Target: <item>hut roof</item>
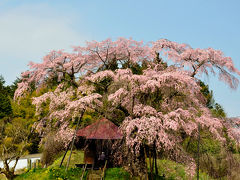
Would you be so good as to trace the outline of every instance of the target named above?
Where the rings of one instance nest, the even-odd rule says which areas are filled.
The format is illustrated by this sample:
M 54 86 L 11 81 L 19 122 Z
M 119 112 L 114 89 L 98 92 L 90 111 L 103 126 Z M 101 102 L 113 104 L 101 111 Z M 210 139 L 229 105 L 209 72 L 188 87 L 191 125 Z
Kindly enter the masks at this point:
M 115 124 L 108 120 L 104 118 L 99 120 L 98 120 L 94 123 L 84 128 L 77 131 L 77 136 L 81 136 L 86 138 L 87 139 L 120 139 L 122 138 L 122 134 L 119 129 Z

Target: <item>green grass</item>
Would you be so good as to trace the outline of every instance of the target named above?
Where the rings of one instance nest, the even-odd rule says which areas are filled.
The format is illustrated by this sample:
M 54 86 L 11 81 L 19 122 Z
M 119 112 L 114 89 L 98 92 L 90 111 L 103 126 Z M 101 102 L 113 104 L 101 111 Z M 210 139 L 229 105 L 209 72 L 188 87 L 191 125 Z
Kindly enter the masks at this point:
M 60 167 L 62 168 L 57 167 L 55 168 L 51 167 L 53 168 L 49 168 L 43 169 L 43 168 L 32 170 L 29 171 L 16 177 L 15 180 L 53 180 L 61 180 L 65 179 L 70 180 L 75 180 L 80 179 L 82 172 L 82 170 L 78 168 L 71 168 L 67 170 L 69 171 L 65 171 L 65 167 Z
M 55 160 L 54 163 L 47 168 L 41 168 L 34 170 L 33 169 L 25 173 L 20 175 L 15 178 L 17 180 L 33 180 L 31 179 L 40 180 L 48 180 L 57 179 L 59 180 L 64 179 L 73 180 L 77 179 L 79 180 L 81 175 L 82 175 L 82 170 L 79 168 L 75 168 L 75 164 L 79 164 L 84 162 L 83 161 L 84 155 L 82 151 L 73 151 L 69 165 L 68 171 L 66 173 L 65 169 L 70 152 L 68 152 L 64 160 L 63 165 L 61 168 L 59 166 L 62 159 L 63 155 Z
M 69 165 L 70 168 L 75 168 L 75 164 L 83 164 L 84 162 L 84 152 L 82 151 L 73 151 L 71 157 Z M 63 155 L 62 156 L 56 159 L 53 164 L 48 167 L 58 167 L 60 165 Z M 67 164 L 68 159 L 70 154 L 70 151 L 68 151 L 63 162 L 63 166 L 66 166 Z
M 31 170 L 16 177 L 15 179 L 17 180 L 32 179 L 30 178 L 35 179 L 36 179 L 40 180 L 46 178 L 47 174 L 44 172 L 47 170 L 43 169 L 34 169 L 36 170 Z
M 183 180 L 187 180 L 191 179 L 187 173 L 186 172 L 186 167 L 183 165 L 179 163 L 177 163 L 173 161 L 165 159 L 158 159 L 157 161 L 159 174 L 162 178 L 164 175 L 165 179 L 172 180 L 179 179 Z M 199 179 L 202 180 L 213 180 L 207 174 L 200 172 Z M 196 177 L 192 178 L 195 179 L 196 179 Z
M 59 168 L 60 163 L 62 159 L 62 156 L 55 160 L 54 163 L 47 168 L 41 168 L 33 170 L 31 170 L 16 177 L 15 180 L 33 180 L 31 179 L 40 180 L 53 180 L 55 179 L 60 180 L 64 179 L 71 180 L 79 180 L 82 174 L 82 169 L 78 168 L 75 168 L 75 164 L 78 164 L 83 163 L 84 155 L 82 151 L 74 151 L 72 154 L 70 163 L 68 171 L 66 173 L 65 168 L 70 152 L 68 152 L 65 158 L 63 163 L 63 167 Z M 129 179 L 130 175 L 122 168 L 111 168 L 106 170 L 105 175 L 105 179 L 109 180 L 120 179 L 120 180 Z M 84 176 L 86 180 L 86 176 L 88 172 L 86 172 Z
M 56 180 L 66 180 L 64 179 L 71 180 L 79 180 L 82 174 L 82 169 L 78 168 L 71 168 L 66 172 L 64 167 L 58 168 L 60 167 L 51 167 L 44 169 L 43 168 L 29 171 L 16 177 L 15 180 Z M 122 168 L 111 168 L 106 170 L 105 179 L 108 180 L 125 180 L 130 179 L 130 175 Z M 84 179 L 86 179 L 87 173 L 88 173 L 87 171 L 84 175 Z
M 119 180 L 130 179 L 130 174 L 126 172 L 123 168 L 110 168 L 106 170 L 105 176 L 105 180 Z
M 75 164 L 83 163 L 83 152 L 81 151 L 74 151 L 72 155 L 68 171 L 66 173 L 65 168 L 65 167 L 67 163 L 67 160 L 69 156 L 69 151 L 67 154 L 64 161 L 63 166 L 64 167 L 59 168 L 59 165 L 63 157 L 59 157 L 59 158 L 55 160 L 53 164 L 47 168 L 41 168 L 33 170 L 31 170 L 16 177 L 15 180 L 55 180 L 53 179 L 62 180 L 66 180 L 64 179 L 71 180 L 79 179 L 82 174 L 82 169 L 78 168 L 75 168 Z M 185 170 L 187 168 L 183 165 L 169 160 L 162 159 L 164 160 L 158 160 L 159 177 L 155 179 L 163 180 L 166 179 L 170 180 L 179 179 L 184 180 L 188 180 L 190 179 L 188 175 Z M 130 174 L 127 172 L 122 168 L 110 168 L 106 170 L 105 175 L 105 179 L 108 180 L 119 180 L 130 179 Z M 205 174 L 204 173 L 200 173 L 200 179 L 205 180 L 210 180 L 211 178 Z M 87 172 L 86 172 L 84 177 L 86 177 L 83 179 L 86 179 Z M 165 178 L 162 177 L 165 176 Z
M 183 180 L 188 179 L 188 176 L 185 171 L 185 167 L 183 165 L 176 163 L 172 161 L 163 159 L 164 160 L 159 160 L 157 161 L 159 173 L 161 176 L 165 176 L 168 179 L 176 179 L 177 177 Z

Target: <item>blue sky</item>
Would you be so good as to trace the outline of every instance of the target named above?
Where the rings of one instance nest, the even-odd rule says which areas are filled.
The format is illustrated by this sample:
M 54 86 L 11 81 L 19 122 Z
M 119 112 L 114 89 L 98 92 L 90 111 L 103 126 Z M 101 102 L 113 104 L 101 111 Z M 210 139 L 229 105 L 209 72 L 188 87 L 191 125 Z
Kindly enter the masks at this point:
M 142 40 L 146 42 L 153 41 L 164 38 L 181 43 L 186 43 L 194 47 L 206 48 L 211 47 L 222 50 L 226 56 L 232 57 L 237 68 L 240 69 L 240 13 L 239 9 L 240 5 L 240 1 L 236 0 L 171 0 L 167 1 L 157 0 L 123 0 L 119 1 L 115 0 L 47 0 L 49 1 L 41 0 L 0 0 L 0 71 L 9 85 L 19 76 L 21 72 L 27 70 L 27 65 L 29 61 L 39 62 L 44 55 L 51 50 L 62 49 L 70 50 L 70 47 L 76 45 L 84 45 L 85 41 L 95 40 L 100 41 L 109 37 L 115 39 L 119 37 L 131 37 L 136 40 Z M 203 79 L 210 87 L 214 92 L 215 100 L 223 106 L 229 116 L 240 116 L 240 90 L 233 91 L 215 77 L 203 77 Z

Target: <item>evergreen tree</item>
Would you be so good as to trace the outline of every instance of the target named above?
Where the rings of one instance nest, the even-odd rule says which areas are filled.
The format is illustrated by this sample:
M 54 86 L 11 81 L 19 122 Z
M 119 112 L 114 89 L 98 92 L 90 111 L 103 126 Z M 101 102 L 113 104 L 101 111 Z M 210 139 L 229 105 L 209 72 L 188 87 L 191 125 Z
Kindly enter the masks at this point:
M 5 86 L 5 81 L 3 77 L 1 75 L 0 78 L 0 119 L 4 118 L 5 117 L 10 116 L 12 113 L 11 103 L 9 95 L 9 89 L 10 91 L 9 87 Z

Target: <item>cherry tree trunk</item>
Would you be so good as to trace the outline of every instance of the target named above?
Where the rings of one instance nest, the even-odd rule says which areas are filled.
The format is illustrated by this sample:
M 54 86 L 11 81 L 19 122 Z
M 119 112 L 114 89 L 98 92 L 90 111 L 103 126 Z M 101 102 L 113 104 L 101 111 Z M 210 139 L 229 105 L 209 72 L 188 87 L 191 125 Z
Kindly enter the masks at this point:
M 127 149 L 127 155 L 125 163 L 124 163 L 127 170 L 128 171 L 129 171 L 132 176 L 137 176 L 141 178 L 139 179 L 148 179 L 147 168 L 147 166 L 144 151 L 143 147 L 142 147 L 139 153 L 140 154 L 137 154 L 133 152 L 129 149 Z

